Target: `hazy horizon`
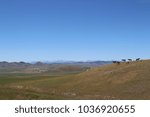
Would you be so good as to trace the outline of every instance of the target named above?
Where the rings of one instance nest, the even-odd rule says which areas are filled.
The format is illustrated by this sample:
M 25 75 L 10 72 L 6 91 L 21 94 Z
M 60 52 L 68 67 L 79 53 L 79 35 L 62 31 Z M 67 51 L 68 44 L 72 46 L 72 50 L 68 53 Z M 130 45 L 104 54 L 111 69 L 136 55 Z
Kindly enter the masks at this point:
M 148 59 L 150 58 L 149 46 L 150 40 L 150 2 L 146 0 L 88 0 L 30 0 L 0 0 L 0 44 L 1 42 L 0 51 L 1 55 L 0 57 L 0 61 L 23 61 L 27 62 L 38 61 L 61 61 L 59 60 L 68 61 L 88 61 L 103 60 L 105 61 L 126 59 L 130 58 L 135 59 L 137 58 Z
M 63 63 L 68 62 L 93 62 L 100 61 L 104 61 L 108 62 L 109 61 L 114 61 L 112 60 L 56 60 L 52 61 L 48 60 L 41 61 L 43 60 L 39 61 L 41 60 L 37 61 L 20 61 L 22 60 L 18 61 L 4 61 L 6 60 L 2 61 L 0 59 L 0 62 L 20 62 L 33 63 L 39 62 L 48 63 L 61 63 L 65 62 Z

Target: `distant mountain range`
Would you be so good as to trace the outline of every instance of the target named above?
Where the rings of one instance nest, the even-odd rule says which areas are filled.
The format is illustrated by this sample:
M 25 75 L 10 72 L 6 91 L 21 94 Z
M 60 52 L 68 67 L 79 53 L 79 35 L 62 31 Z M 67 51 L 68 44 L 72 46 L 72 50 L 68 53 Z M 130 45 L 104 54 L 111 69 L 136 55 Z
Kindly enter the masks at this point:
M 26 73 L 34 73 L 51 72 L 56 72 L 56 71 L 58 72 L 63 71 L 61 72 L 68 71 L 82 71 L 90 68 L 97 67 L 103 65 L 113 63 L 110 61 L 95 61 L 81 62 L 83 61 L 78 62 L 70 61 L 54 62 L 48 63 L 50 62 L 37 62 L 33 63 L 19 62 L 10 62 L 2 61 L 4 62 L 0 62 L 0 73 L 23 73 L 21 72 Z
M 49 62 L 41 62 L 39 61 L 34 63 L 20 62 L 11 62 L 3 61 L 1 62 L 0 63 L 0 67 L 15 66 L 32 66 L 30 65 L 34 66 L 49 65 L 59 64 L 62 65 L 62 64 L 65 65 L 81 65 L 91 67 L 95 67 L 100 65 L 109 64 L 113 62 L 111 61 L 90 61 L 84 62 L 80 61 L 74 62 L 76 61 L 63 61 Z

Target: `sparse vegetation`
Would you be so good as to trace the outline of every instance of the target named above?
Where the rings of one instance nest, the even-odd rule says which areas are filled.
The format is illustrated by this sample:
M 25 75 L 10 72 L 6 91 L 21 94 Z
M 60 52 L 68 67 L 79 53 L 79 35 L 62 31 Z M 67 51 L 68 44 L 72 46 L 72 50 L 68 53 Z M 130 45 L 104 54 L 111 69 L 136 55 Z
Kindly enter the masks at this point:
M 59 71 L 61 71 L 60 74 L 57 72 L 53 73 L 49 71 L 40 73 L 0 73 L 0 99 L 150 99 L 150 72 L 149 74 L 150 68 L 150 60 L 144 60 L 146 61 L 139 62 L 133 61 L 128 64 L 124 63 L 124 62 L 119 65 L 114 64 L 106 65 L 86 70 L 80 69 L 80 72 L 78 69 L 70 70 L 73 68 L 63 66 Z

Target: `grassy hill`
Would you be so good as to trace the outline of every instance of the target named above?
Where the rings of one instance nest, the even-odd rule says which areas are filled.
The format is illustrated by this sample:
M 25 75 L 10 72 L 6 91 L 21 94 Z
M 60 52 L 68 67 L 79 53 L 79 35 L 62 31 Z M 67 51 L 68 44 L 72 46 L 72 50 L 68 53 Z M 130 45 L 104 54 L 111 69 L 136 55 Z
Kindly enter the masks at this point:
M 91 69 L 82 71 L 82 73 L 77 72 L 79 73 L 57 75 L 53 76 L 54 75 L 44 74 L 21 74 L 14 73 L 8 74 L 1 74 L 0 77 L 0 99 L 150 99 L 150 60 L 146 60 L 144 61 L 132 62 L 128 64 L 127 63 L 115 64 L 106 65 Z M 65 69 L 69 70 L 69 68 Z

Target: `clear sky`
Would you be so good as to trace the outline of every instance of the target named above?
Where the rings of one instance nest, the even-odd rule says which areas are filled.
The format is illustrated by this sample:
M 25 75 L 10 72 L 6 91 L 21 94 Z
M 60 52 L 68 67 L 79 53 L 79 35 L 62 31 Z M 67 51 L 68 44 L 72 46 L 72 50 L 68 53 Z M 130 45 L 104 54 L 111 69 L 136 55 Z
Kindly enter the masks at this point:
M 113 60 L 125 58 L 135 58 L 139 57 L 145 59 L 150 58 L 150 0 L 0 0 L 0 61 L 40 61 L 71 60 L 77 60 L 75 61 L 84 60 L 82 61 L 91 60 Z

